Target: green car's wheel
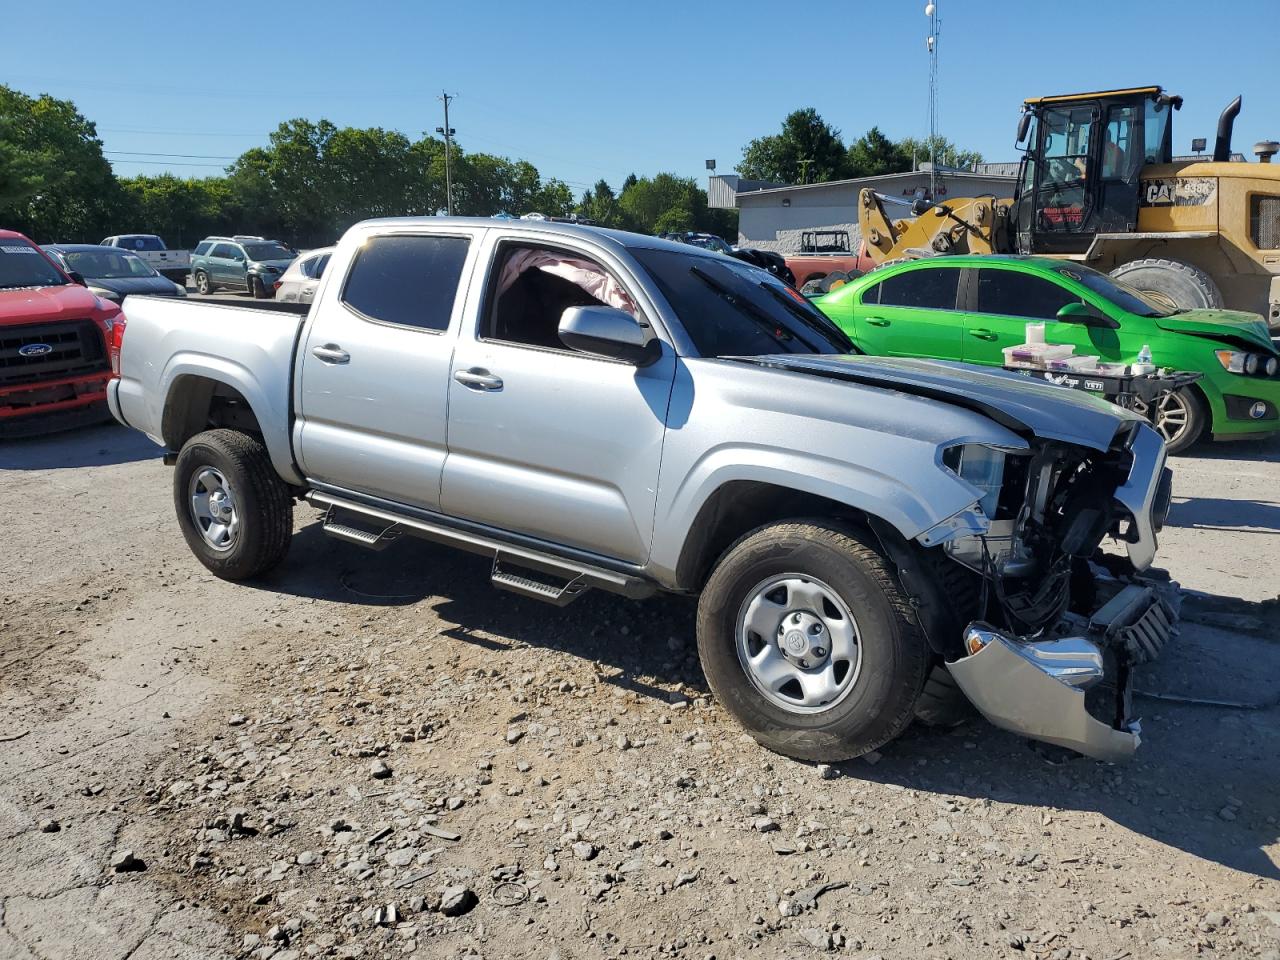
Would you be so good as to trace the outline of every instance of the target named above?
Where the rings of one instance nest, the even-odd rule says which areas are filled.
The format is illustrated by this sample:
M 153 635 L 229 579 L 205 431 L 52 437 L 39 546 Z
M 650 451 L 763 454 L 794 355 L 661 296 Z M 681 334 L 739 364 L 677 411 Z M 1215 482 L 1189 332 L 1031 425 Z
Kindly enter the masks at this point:
M 1167 452 L 1171 455 L 1180 454 L 1198 442 L 1207 429 L 1209 417 L 1204 401 L 1192 387 L 1184 387 L 1178 390 L 1166 393 L 1151 404 L 1140 403 L 1134 410 L 1146 417 L 1165 440 Z

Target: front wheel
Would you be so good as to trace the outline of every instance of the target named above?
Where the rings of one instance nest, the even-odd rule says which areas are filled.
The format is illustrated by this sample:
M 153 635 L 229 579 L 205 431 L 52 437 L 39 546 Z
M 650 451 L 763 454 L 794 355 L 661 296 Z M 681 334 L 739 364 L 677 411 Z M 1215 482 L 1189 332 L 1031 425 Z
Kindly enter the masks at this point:
M 909 605 L 885 559 L 853 527 L 836 521 L 806 520 L 767 525 L 741 539 L 720 559 L 700 597 L 698 616 L 698 649 L 711 690 L 754 738 L 769 749 L 801 760 L 832 761 L 863 755 L 897 736 L 910 722 L 930 664 L 927 643 L 913 619 Z
M 226 580 L 241 580 L 262 574 L 282 561 L 289 548 L 293 522 L 293 502 L 288 489 L 275 470 L 260 439 L 235 430 L 215 429 L 195 435 L 183 447 L 176 461 L 174 477 L 174 503 L 180 527 L 192 552 L 212 573 Z
M 1192 387 L 1184 387 L 1178 390 L 1164 393 L 1150 405 L 1141 403 L 1137 411 L 1145 415 L 1165 441 L 1167 454 L 1174 455 L 1183 453 L 1199 441 L 1206 432 L 1209 421 L 1209 413 L 1203 400 Z

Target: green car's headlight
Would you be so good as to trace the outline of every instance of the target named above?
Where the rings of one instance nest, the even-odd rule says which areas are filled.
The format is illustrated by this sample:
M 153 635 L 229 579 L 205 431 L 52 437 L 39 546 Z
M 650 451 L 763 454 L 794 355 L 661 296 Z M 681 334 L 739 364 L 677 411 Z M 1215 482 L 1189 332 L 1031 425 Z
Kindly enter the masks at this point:
M 1215 350 L 1215 355 L 1224 369 L 1232 373 L 1244 375 L 1257 375 L 1274 376 L 1280 368 L 1280 359 L 1274 356 L 1267 356 L 1262 354 L 1229 350 Z

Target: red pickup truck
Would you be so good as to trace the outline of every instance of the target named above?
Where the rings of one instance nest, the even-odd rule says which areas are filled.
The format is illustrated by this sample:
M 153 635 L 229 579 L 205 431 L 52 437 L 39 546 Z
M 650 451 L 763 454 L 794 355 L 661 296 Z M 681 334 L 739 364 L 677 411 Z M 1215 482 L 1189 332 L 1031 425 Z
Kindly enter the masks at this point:
M 106 384 L 112 373 L 109 349 L 112 332 L 123 329 L 124 319 L 118 306 L 87 291 L 80 277 L 65 272 L 23 234 L 0 229 L 0 439 L 42 433 L 110 419 L 106 404 Z

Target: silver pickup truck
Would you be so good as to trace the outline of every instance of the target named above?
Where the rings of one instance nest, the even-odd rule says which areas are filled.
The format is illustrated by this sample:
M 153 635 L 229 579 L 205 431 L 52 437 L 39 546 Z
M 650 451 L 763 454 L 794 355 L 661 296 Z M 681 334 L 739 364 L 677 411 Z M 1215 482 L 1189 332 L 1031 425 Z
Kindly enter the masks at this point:
M 282 304 L 278 310 L 131 297 L 124 334 L 112 343 L 111 412 L 168 449 L 178 523 L 194 555 L 220 578 L 255 578 L 282 561 L 291 541 L 295 500 L 318 507 L 328 534 L 373 549 L 410 534 L 491 556 L 494 586 L 563 605 L 592 587 L 638 598 L 658 591 L 698 596 L 697 642 L 707 680 L 720 701 L 763 745 L 797 758 L 829 760 L 859 756 L 898 735 L 914 717 L 949 723 L 968 700 L 996 725 L 1103 759 L 1124 759 L 1139 743 L 1127 693 L 1133 667 L 1156 655 L 1174 629 L 1175 611 L 1142 572 L 1151 564 L 1171 492 L 1161 438 L 1134 415 L 1075 392 L 950 363 L 862 357 L 822 314 L 767 272 L 709 251 L 635 235 L 545 222 L 420 218 L 364 221 L 341 238 L 312 305 Z M 1109 536 L 1126 550 L 1101 550 Z

